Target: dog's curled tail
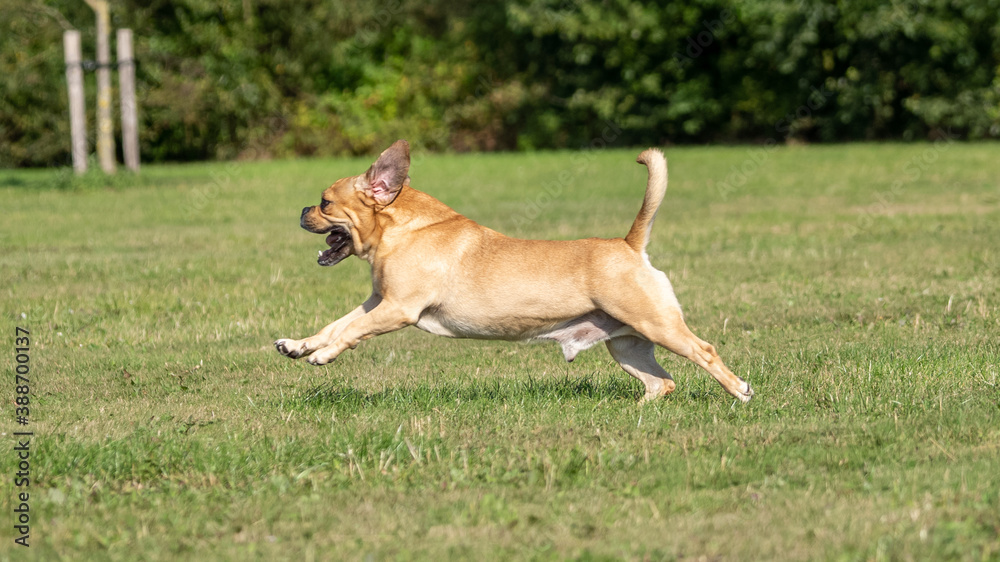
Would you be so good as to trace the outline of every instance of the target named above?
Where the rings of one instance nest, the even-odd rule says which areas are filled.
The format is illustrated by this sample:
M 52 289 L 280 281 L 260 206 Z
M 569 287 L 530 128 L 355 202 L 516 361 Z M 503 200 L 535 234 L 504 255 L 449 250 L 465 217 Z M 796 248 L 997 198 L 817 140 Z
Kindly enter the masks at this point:
M 659 149 L 652 148 L 644 151 L 637 156 L 637 162 L 646 165 L 648 169 L 648 178 L 646 191 L 642 206 L 630 230 L 625 238 L 626 243 L 637 252 L 644 252 L 649 239 L 650 231 L 658 209 L 664 197 L 667 187 L 667 165 L 665 157 Z

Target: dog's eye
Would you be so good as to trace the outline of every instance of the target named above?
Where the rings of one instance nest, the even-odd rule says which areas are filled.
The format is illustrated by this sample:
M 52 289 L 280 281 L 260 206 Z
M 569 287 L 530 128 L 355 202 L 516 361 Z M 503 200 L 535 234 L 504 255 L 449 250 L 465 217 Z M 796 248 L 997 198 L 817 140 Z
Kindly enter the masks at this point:
M 331 202 L 327 200 L 323 199 L 321 202 L 321 209 L 325 209 L 327 206 L 331 204 Z

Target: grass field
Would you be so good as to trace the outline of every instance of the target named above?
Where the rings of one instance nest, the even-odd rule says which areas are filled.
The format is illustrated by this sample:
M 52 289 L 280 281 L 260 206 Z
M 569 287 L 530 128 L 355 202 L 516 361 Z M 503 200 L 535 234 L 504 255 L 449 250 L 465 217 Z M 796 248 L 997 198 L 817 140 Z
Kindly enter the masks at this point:
M 1000 144 L 939 144 L 784 147 L 767 152 L 740 147 L 668 149 L 671 182 L 649 247 L 651 262 L 670 276 L 693 331 L 714 345 L 732 370 L 752 383 L 757 397 L 740 406 L 695 365 L 658 349 L 658 356 L 679 384 L 673 396 L 638 407 L 642 389 L 599 345 L 566 365 L 557 346 L 443 339 L 412 328 L 371 340 L 319 369 L 278 355 L 270 343 L 278 337 L 304 337 L 363 301 L 371 287 L 366 265 L 354 257 L 329 270 L 314 263 L 323 239 L 298 228 L 298 215 L 333 179 L 365 170 L 370 160 L 302 161 L 145 167 L 139 177 L 77 179 L 54 171 L 0 171 L 0 300 L 5 338 L 0 501 L 0 559 L 202 560 L 445 559 L 1000 560 Z M 640 206 L 646 175 L 631 149 L 574 153 L 416 157 L 411 182 L 486 226 L 527 238 L 623 237 Z M 31 547 L 13 543 L 15 451 L 14 327 L 30 329 Z

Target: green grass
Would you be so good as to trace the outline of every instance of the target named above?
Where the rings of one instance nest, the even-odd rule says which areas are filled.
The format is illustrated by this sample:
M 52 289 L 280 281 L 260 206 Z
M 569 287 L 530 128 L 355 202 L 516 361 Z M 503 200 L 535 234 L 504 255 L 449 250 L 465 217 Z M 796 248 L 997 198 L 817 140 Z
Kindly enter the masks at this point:
M 0 559 L 222 560 L 233 559 L 582 559 L 997 560 L 1000 550 L 1000 145 L 851 145 L 776 149 L 738 186 L 722 183 L 750 159 L 747 147 L 668 149 L 671 183 L 650 243 L 651 262 L 669 274 L 690 324 L 758 394 L 742 407 L 692 364 L 659 349 L 658 356 L 679 383 L 673 396 L 640 408 L 641 388 L 598 346 L 567 365 L 555 345 L 449 340 L 410 329 L 367 341 L 326 368 L 280 358 L 271 340 L 309 335 L 365 299 L 371 285 L 365 264 L 353 258 L 329 270 L 314 263 L 323 240 L 298 228 L 298 215 L 334 179 L 364 170 L 367 159 L 146 167 L 140 176 L 75 178 L 53 171 L 0 172 L 0 295 L 7 373 L 12 373 L 15 325 L 31 329 L 32 546 L 25 550 L 12 540 L 14 393 L 11 374 L 4 389 Z M 586 154 L 429 156 L 413 161 L 412 183 L 487 226 L 524 237 L 624 236 L 641 202 L 646 170 L 633 162 L 638 149 Z

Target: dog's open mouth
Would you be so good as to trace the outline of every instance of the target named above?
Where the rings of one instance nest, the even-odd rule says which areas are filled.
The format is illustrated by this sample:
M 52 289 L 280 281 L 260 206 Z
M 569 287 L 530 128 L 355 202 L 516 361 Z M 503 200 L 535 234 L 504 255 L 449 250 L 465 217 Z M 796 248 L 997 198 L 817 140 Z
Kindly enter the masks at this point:
M 317 263 L 322 266 L 331 266 L 338 263 L 347 257 L 352 253 L 352 240 L 349 232 L 344 228 L 336 225 L 329 233 L 326 239 L 326 243 L 330 246 L 327 250 L 319 252 Z

